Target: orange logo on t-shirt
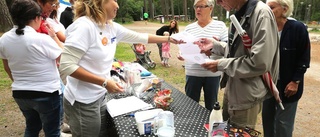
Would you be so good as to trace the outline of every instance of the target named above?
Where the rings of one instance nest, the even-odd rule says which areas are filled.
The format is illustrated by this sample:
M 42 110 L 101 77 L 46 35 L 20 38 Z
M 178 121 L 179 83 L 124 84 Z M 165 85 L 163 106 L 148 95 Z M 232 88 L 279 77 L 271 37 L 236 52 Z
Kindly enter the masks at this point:
M 105 37 L 103 37 L 102 42 L 103 45 L 106 46 L 108 42 L 108 39 Z

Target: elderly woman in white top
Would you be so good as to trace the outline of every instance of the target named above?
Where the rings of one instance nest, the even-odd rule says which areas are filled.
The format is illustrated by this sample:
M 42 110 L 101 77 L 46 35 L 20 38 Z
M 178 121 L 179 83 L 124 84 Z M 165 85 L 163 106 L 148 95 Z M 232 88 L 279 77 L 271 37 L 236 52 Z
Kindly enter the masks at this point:
M 160 36 L 137 33 L 127 29 L 120 25 L 112 21 L 119 7 L 117 2 L 113 0 L 84 0 L 80 2 L 78 0 L 75 4 L 75 22 L 69 26 L 66 31 L 66 35 L 65 48 L 60 61 L 60 71 L 62 76 L 67 78 L 67 82 L 64 94 L 64 102 L 65 114 L 70 126 L 73 137 L 85 136 L 89 137 L 106 136 L 107 134 L 106 119 L 107 115 L 106 110 L 105 94 L 123 92 L 124 89 L 117 83 L 110 79 L 110 72 L 116 49 L 117 43 L 121 41 L 123 42 L 140 43 L 151 43 L 171 41 L 175 41 L 168 36 Z
M 198 102 L 200 101 L 201 91 L 203 88 L 204 94 L 205 108 L 211 111 L 213 108 L 214 104 L 217 100 L 219 88 L 219 84 L 221 75 L 221 72 L 216 72 L 214 73 L 210 71 L 205 69 L 198 64 L 189 61 L 185 61 L 186 84 L 185 87 L 186 95 Z M 198 21 L 186 26 L 185 31 L 189 33 L 198 38 L 216 38 L 223 42 L 227 42 L 228 38 L 228 31 L 226 26 L 224 22 L 216 20 L 213 20 L 211 14 L 214 8 L 214 0 L 194 0 L 194 6 L 195 14 Z M 209 53 L 208 56 L 213 59 L 218 59 L 224 57 Z M 180 55 L 177 59 L 184 60 Z M 206 55 L 203 53 L 204 57 Z

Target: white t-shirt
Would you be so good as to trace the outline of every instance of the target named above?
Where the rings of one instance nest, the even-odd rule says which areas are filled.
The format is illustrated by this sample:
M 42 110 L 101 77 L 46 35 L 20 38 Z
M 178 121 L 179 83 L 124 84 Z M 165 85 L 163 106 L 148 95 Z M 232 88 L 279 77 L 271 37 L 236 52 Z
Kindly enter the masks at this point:
M 110 70 L 111 70 L 116 48 L 117 43 L 120 41 L 124 42 L 141 43 L 145 44 L 148 40 L 148 35 L 135 32 L 129 30 L 118 24 L 114 22 L 111 24 L 106 24 L 106 28 L 99 28 L 98 25 L 86 17 L 80 17 L 72 24 L 67 28 L 66 33 L 66 38 L 65 45 L 66 47 L 70 46 L 81 50 L 85 52 L 84 56 L 79 61 L 78 65 L 88 71 L 98 76 L 104 77 L 106 78 L 110 77 Z M 66 87 L 64 93 L 64 97 L 72 104 L 76 101 L 87 104 L 91 103 L 97 100 L 101 97 L 105 95 L 106 89 L 99 85 L 94 84 L 76 79 L 68 75 Z M 102 45 L 105 39 L 106 45 Z
M 215 20 L 212 20 L 209 24 L 204 27 L 202 27 L 198 25 L 198 22 L 195 22 L 191 24 L 186 26 L 185 31 L 191 34 L 197 38 L 212 38 L 213 36 L 223 41 L 227 42 L 228 38 L 228 31 L 226 26 L 224 22 Z M 203 77 L 207 77 L 220 76 L 222 73 L 219 71 L 215 73 L 212 73 L 212 72 L 205 69 L 198 64 L 196 64 L 192 62 L 185 61 L 185 71 L 186 75 L 193 76 Z M 222 58 L 222 56 L 218 56 L 213 54 L 211 57 L 211 59 L 217 59 Z
M 24 29 L 24 35 L 20 35 L 20 36 L 15 33 L 16 27 L 7 32 L 1 37 L 0 44 L 0 58 L 8 60 L 8 64 L 10 69 L 12 73 L 13 80 L 12 86 L 12 90 L 29 90 L 42 91 L 50 93 L 60 89 L 60 78 L 58 70 L 56 64 L 56 58 L 60 56 L 62 50 L 53 39 L 49 36 L 45 34 L 37 33 L 31 26 L 26 26 Z
M 58 21 L 57 19 L 47 18 L 46 17 L 46 22 L 51 26 L 56 33 L 60 31 L 61 31 L 64 35 L 66 30 L 63 25 L 63 24 Z

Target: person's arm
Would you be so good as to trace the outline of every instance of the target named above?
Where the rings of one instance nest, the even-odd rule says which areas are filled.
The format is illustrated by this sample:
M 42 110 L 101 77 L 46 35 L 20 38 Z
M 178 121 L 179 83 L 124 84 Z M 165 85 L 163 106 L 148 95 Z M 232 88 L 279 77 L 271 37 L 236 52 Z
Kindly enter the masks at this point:
M 225 48 L 227 45 L 227 43 L 226 42 L 222 42 L 215 40 L 217 39 L 211 38 L 201 38 L 201 39 L 193 43 L 196 44 L 200 47 L 200 48 L 202 52 L 203 53 L 204 53 L 211 50 L 212 53 L 219 55 L 224 55 Z
M 62 31 L 58 31 L 57 33 L 56 31 L 56 34 L 59 40 L 64 43 L 66 38 L 64 33 Z
M 273 80 L 276 81 L 278 73 L 279 44 L 279 40 L 278 36 L 277 25 L 274 20 L 272 12 L 265 8 L 265 13 L 261 12 L 259 13 L 258 18 L 252 19 L 250 23 L 252 23 L 250 30 L 252 30 L 250 38 L 252 39 L 252 45 L 251 49 L 250 54 L 246 54 L 245 51 L 241 50 L 246 50 L 241 41 L 237 42 L 238 46 L 237 53 L 243 54 L 236 57 L 227 58 L 223 58 L 218 60 L 219 61 L 217 70 L 222 71 L 226 73 L 231 77 L 242 78 L 255 77 L 260 76 L 267 71 L 271 73 Z
M 11 80 L 14 81 L 12 75 L 10 67 L 9 69 L 8 60 L 6 59 L 2 59 L 4 67 L 4 69 L 8 75 Z
M 46 28 L 48 32 L 48 35 L 57 43 L 59 47 L 63 49 L 64 45 L 63 44 L 59 39 L 53 28 L 48 24 L 47 23 Z
M 310 41 L 308 32 L 305 28 L 305 26 L 301 23 L 298 29 L 298 25 L 297 28 L 296 36 L 295 40 L 297 52 L 296 61 L 296 66 L 294 74 L 292 78 L 292 81 L 301 81 L 303 78 L 304 74 L 306 71 L 310 66 Z
M 116 92 L 121 92 L 124 90 L 119 84 L 112 80 L 107 78 L 102 77 L 95 75 L 88 71 L 78 65 L 78 63 L 82 57 L 85 53 L 85 52 L 81 50 L 74 47 L 66 46 L 63 51 L 61 57 L 59 70 L 60 72 L 61 78 L 64 79 L 69 75 L 74 78 L 79 79 L 79 80 L 95 84 L 102 86 L 104 84 L 106 84 L 105 88 L 106 88 L 109 93 Z
M 150 34 L 148 36 L 148 43 L 159 43 L 170 42 L 174 43 L 176 41 L 173 39 L 169 36 L 161 36 Z
M 142 44 L 151 43 L 161 43 L 171 41 L 169 42 L 177 43 L 174 39 L 169 36 L 160 36 L 152 34 L 143 33 L 139 33 L 128 29 L 119 24 L 115 23 L 114 22 L 114 26 L 117 27 L 117 38 L 119 41 L 133 43 L 144 43 Z

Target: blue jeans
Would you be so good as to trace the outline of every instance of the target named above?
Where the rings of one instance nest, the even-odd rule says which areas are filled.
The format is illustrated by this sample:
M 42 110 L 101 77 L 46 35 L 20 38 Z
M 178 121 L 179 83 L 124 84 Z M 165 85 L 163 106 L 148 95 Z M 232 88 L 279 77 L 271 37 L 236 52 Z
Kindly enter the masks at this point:
M 296 113 L 298 102 L 299 101 L 287 103 L 283 103 L 285 110 L 281 110 L 278 103 L 276 101 L 273 97 L 269 99 L 268 99 L 263 102 L 262 119 L 263 124 L 264 136 L 267 137 L 292 137 L 293 130 L 294 128 L 294 124 Z
M 61 107 L 60 111 L 61 125 L 63 124 L 64 117 L 63 102 L 63 94 L 65 87 L 65 85 L 63 83 L 61 79 L 60 80 L 60 89 L 62 93 L 60 96 L 60 103 Z
M 46 137 L 59 137 L 60 135 L 60 111 L 61 107 L 60 100 L 60 96 L 53 96 L 51 97 L 47 97 L 32 99 L 26 99 L 14 98 L 24 116 L 26 120 L 26 126 L 25 133 L 24 137 L 38 137 L 39 135 L 40 130 L 43 128 Z
M 204 93 L 205 108 L 211 111 L 213 109 L 214 103 L 217 101 L 217 97 L 219 88 L 220 77 L 222 76 L 210 77 L 202 77 L 190 76 L 186 75 L 186 83 L 185 87 L 186 95 L 194 100 L 194 101 L 199 102 L 200 100 L 201 93 L 201 89 L 203 89 Z

